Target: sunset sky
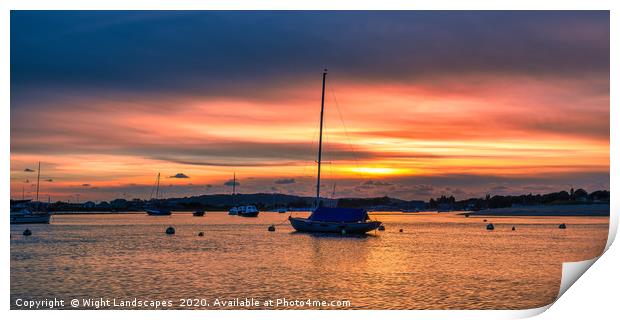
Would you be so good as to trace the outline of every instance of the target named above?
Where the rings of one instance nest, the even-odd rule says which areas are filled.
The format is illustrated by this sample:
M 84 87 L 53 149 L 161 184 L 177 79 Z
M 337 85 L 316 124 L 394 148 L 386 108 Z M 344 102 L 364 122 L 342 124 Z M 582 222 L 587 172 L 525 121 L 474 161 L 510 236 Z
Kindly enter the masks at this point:
M 324 197 L 389 196 L 412 200 L 453 194 L 457 199 L 495 194 L 545 193 L 582 187 L 590 191 L 609 188 L 609 12 L 422 12 L 154 12 L 11 11 L 11 198 L 33 198 L 37 161 L 41 161 L 41 198 L 66 201 L 109 200 L 116 198 L 149 198 L 157 173 L 161 172 L 163 197 L 172 197 L 231 192 L 228 182 L 236 172 L 240 193 L 270 192 L 312 196 L 315 180 L 322 69 L 329 68 L 325 110 Z

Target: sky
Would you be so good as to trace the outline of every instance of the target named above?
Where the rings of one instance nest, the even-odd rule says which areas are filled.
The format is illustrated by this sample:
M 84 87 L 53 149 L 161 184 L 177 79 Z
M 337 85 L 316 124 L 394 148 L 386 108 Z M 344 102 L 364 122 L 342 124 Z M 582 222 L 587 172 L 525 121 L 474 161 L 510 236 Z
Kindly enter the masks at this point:
M 37 162 L 41 162 L 40 198 L 56 201 L 97 201 L 125 198 L 149 199 L 158 172 L 164 198 L 231 192 L 233 173 L 240 193 L 260 192 L 314 195 L 322 73 L 327 67 L 322 197 L 360 197 L 389 196 L 410 200 L 452 195 L 459 199 L 489 195 L 545 193 L 582 187 L 589 191 L 609 188 L 609 65 L 609 13 L 605 11 L 382 11 L 378 12 L 280 11 L 11 11 L 11 198 L 35 198 Z

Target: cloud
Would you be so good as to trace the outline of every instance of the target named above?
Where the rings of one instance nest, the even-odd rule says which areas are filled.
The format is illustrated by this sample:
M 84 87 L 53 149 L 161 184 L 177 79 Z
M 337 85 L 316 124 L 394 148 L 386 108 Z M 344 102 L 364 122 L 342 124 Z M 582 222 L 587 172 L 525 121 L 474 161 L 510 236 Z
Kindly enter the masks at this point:
M 206 187 L 204 188 L 209 189 L 213 187 L 213 185 L 209 184 L 208 184 L 204 186 Z
M 45 180 L 45 181 L 49 182 L 53 182 L 54 180 L 50 178 Z
M 27 168 L 23 170 L 25 171 L 23 172 L 35 172 L 35 170 L 29 168 Z
M 168 177 L 171 178 L 186 179 L 190 178 L 190 177 L 182 173 L 176 173 L 178 174 Z
M 85 183 L 80 186 L 85 187 L 90 187 L 91 185 L 92 184 Z
M 223 185 L 228 186 L 238 186 L 241 184 L 237 181 L 230 180 L 226 181 Z
M 275 184 L 292 184 L 296 183 L 296 180 L 293 178 L 289 178 L 291 179 L 279 179 L 274 181 Z

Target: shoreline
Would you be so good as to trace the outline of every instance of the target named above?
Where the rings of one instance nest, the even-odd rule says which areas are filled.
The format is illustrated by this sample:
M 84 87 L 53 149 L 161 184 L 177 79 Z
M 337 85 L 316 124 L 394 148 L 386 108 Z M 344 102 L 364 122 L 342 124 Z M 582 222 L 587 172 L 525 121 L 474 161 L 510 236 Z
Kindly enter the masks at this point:
M 584 204 L 582 205 L 543 205 L 520 207 L 500 208 L 480 210 L 462 213 L 462 215 L 479 216 L 568 216 L 572 217 L 587 216 L 610 217 L 610 204 Z

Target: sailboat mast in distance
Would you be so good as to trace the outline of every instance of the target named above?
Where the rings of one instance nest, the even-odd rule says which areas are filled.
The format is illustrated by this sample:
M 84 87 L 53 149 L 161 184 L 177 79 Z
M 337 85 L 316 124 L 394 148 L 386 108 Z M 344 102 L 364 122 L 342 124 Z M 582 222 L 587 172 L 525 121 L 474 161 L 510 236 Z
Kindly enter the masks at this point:
M 160 174 L 159 172 L 157 176 L 156 187 L 156 199 L 160 198 L 159 197 L 159 192 L 160 178 Z
M 41 164 L 39 160 L 38 165 L 37 181 L 36 190 L 36 201 L 40 200 L 39 199 L 39 194 L 40 176 L 40 172 Z
M 326 77 L 327 73 L 327 69 L 324 69 L 322 83 L 321 109 L 320 116 L 320 123 L 319 142 L 317 168 L 318 172 L 317 174 L 316 197 L 316 203 L 315 205 L 317 209 L 320 204 L 320 183 L 321 169 L 322 147 L 322 139 L 323 125 L 324 109 L 325 87 Z

